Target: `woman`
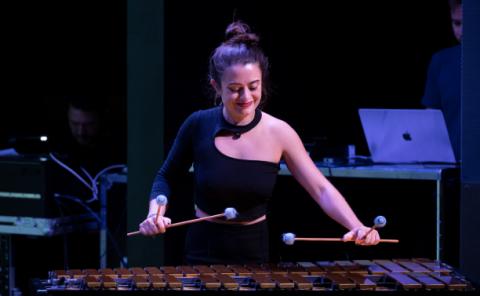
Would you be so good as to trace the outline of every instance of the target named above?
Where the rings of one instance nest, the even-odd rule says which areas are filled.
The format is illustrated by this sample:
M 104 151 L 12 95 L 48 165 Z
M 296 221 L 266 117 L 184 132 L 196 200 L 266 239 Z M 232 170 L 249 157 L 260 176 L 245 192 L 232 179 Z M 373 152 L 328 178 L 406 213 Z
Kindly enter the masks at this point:
M 268 232 L 266 220 L 266 204 L 272 193 L 278 172 L 280 160 L 284 160 L 292 174 L 329 216 L 349 230 L 343 239 L 355 240 L 357 244 L 368 245 L 378 244 L 380 234 L 375 230 L 371 231 L 360 222 L 343 197 L 321 173 L 310 158 L 298 135 L 287 123 L 261 111 L 260 107 L 266 95 L 266 83 L 268 76 L 268 61 L 258 44 L 259 38 L 251 32 L 245 23 L 234 22 L 226 29 L 226 41 L 216 48 L 210 60 L 210 82 L 221 102 L 219 106 L 206 110 L 198 111 L 189 116 L 180 129 L 168 157 L 157 175 L 153 185 L 148 217 L 140 224 L 140 232 L 145 235 L 155 235 L 164 232 L 171 220 L 164 216 L 165 206 L 160 207 L 161 218 L 155 222 L 158 206 L 154 198 L 159 195 L 170 196 L 170 185 L 193 164 L 194 168 L 196 216 L 202 217 L 223 212 L 226 207 L 234 207 L 240 214 L 235 220 L 216 219 L 191 225 L 187 233 L 186 246 L 186 260 L 188 264 L 244 263 L 268 261 Z

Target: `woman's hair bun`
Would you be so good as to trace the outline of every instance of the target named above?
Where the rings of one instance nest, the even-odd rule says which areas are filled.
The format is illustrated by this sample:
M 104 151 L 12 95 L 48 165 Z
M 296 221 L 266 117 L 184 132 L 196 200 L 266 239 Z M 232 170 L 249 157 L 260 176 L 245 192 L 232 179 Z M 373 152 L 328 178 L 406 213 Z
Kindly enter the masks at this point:
M 225 43 L 230 44 L 234 44 L 243 43 L 247 45 L 257 45 L 259 41 L 259 37 L 255 34 L 250 32 L 250 27 L 246 24 L 240 21 L 235 21 L 228 26 L 225 33 L 225 39 L 226 39 Z

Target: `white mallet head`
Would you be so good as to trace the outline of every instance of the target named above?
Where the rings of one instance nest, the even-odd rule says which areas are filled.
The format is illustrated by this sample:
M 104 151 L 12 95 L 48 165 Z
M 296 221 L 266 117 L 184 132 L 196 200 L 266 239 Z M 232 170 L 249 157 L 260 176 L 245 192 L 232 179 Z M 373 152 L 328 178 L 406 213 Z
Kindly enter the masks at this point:
M 293 245 L 295 241 L 295 234 L 293 233 L 284 233 L 282 236 L 282 238 L 283 242 L 287 245 Z
M 168 202 L 168 200 L 166 196 L 162 195 L 158 195 L 156 198 L 156 203 L 157 201 L 158 206 L 163 206 L 167 204 Z
M 387 222 L 385 217 L 383 216 L 377 216 L 374 220 L 374 224 L 376 228 L 380 228 L 385 226 Z
M 224 212 L 224 215 L 226 218 L 228 220 L 236 218 L 238 216 L 238 212 L 233 208 L 229 207 L 231 208 L 226 208 Z

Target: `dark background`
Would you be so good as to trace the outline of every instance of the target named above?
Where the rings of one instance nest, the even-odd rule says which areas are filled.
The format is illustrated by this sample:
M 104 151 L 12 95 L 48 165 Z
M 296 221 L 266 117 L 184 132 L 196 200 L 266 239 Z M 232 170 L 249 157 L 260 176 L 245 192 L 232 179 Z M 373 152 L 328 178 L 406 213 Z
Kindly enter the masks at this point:
M 225 28 L 234 19 L 244 20 L 261 36 L 261 44 L 270 60 L 272 92 L 265 111 L 291 124 L 306 143 L 317 138 L 333 144 L 356 144 L 358 153 L 367 154 L 366 146 L 357 113 L 359 107 L 390 108 L 420 108 L 427 68 L 432 52 L 455 44 L 450 25 L 447 1 L 430 0 L 420 1 L 334 1 L 318 3 L 304 0 L 292 2 L 250 1 L 176 1 L 165 1 L 165 78 L 165 143 L 168 150 L 181 122 L 194 110 L 213 106 L 207 78 L 208 59 L 211 52 L 222 41 Z M 13 136 L 52 133 L 66 128 L 63 96 L 74 94 L 91 94 L 104 97 L 110 109 L 109 124 L 119 137 L 126 139 L 126 85 L 127 81 L 126 42 L 126 0 L 106 1 L 64 1 L 16 3 L 3 4 L 2 75 L 0 114 L 0 148 L 8 147 L 8 139 Z M 395 245 L 362 250 L 333 246 L 322 246 L 320 255 L 315 246 L 287 249 L 283 246 L 272 246 L 272 256 L 281 260 L 293 260 L 300 254 L 307 260 L 345 259 L 349 256 L 364 259 L 381 255 L 389 258 L 419 256 L 432 257 L 433 246 L 417 244 L 421 240 L 433 241 L 433 224 L 423 224 L 415 229 L 413 240 L 405 232 L 417 222 L 408 220 L 410 213 L 434 224 L 432 185 L 421 182 L 406 183 L 402 182 L 350 181 L 331 180 L 349 199 L 361 219 L 367 224 L 379 213 L 368 208 L 372 203 L 391 221 L 383 233 L 389 238 L 411 239 L 405 250 Z M 291 178 L 281 177 L 276 193 L 284 193 L 273 206 L 273 238 L 290 225 L 281 219 L 293 197 L 298 208 L 295 222 L 288 231 L 316 235 L 319 226 L 326 235 L 337 235 L 342 229 L 327 219 Z M 182 230 L 167 235 L 167 263 L 180 265 Z M 189 213 L 176 213 L 172 206 L 172 213 L 177 219 Z M 419 197 L 424 197 L 423 202 L 415 204 Z M 315 224 L 311 222 L 312 217 L 319 218 Z
M 413 3 L 402 1 L 376 1 L 361 3 L 355 1 L 322 3 L 319 7 L 308 1 L 301 1 L 273 4 L 257 1 L 165 1 L 165 108 L 166 144 L 168 148 L 180 124 L 187 115 L 197 109 L 213 106 L 207 76 L 208 59 L 212 50 L 222 41 L 225 28 L 234 19 L 244 20 L 261 36 L 261 43 L 271 63 L 272 94 L 264 110 L 290 123 L 306 143 L 317 137 L 331 143 L 356 144 L 359 154 L 368 154 L 357 113 L 358 107 L 389 108 L 419 108 L 424 86 L 426 71 L 432 53 L 441 48 L 454 45 L 455 41 L 451 32 L 447 1 L 430 0 Z M 104 97 L 110 109 L 109 124 L 119 137 L 126 137 L 126 1 L 31 2 L 27 5 L 9 3 L 4 9 L 7 23 L 4 29 L 3 79 L 0 140 L 0 146 L 5 147 L 8 138 L 16 135 L 53 133 L 65 123 L 63 96 L 74 94 L 92 94 Z
M 126 1 L 27 1 L 22 3 L 16 2 L 9 2 L 2 7 L 2 18 L 5 23 L 2 29 L 2 81 L 0 115 L 0 148 L 8 146 L 7 140 L 12 137 L 50 134 L 54 135 L 66 131 L 67 125 L 65 95 L 85 95 L 98 97 L 106 101 L 109 109 L 108 124 L 117 137 L 126 137 L 126 60 L 125 56 L 126 46 Z
M 240 19 L 248 23 L 261 37 L 261 43 L 271 63 L 272 94 L 265 111 L 290 123 L 307 143 L 316 137 L 333 144 L 357 144 L 360 153 L 367 153 L 357 111 L 361 107 L 384 108 L 420 108 L 427 68 L 432 53 L 441 48 L 453 45 L 455 41 L 450 28 L 448 1 L 419 1 L 414 3 L 402 1 L 329 1 L 318 4 L 309 1 L 281 2 L 275 4 L 259 1 L 242 1 L 236 4 L 229 1 L 166 1 L 165 70 L 166 90 L 166 140 L 172 139 L 181 121 L 193 110 L 212 106 L 212 96 L 209 89 L 207 76 L 209 56 L 214 48 L 221 43 L 226 26 L 234 19 Z

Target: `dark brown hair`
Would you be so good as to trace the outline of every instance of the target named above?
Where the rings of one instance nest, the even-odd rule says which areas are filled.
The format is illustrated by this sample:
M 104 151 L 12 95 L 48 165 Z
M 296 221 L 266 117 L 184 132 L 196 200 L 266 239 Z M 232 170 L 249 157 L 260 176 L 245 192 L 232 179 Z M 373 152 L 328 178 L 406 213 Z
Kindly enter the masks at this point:
M 462 5 L 462 0 L 448 0 L 449 6 L 452 11 L 457 8 L 457 7 Z
M 257 34 L 251 33 L 249 26 L 241 21 L 235 21 L 228 26 L 225 33 L 225 40 L 221 45 L 216 48 L 211 56 L 209 64 L 209 78 L 214 80 L 219 84 L 221 84 L 221 79 L 224 72 L 227 68 L 235 64 L 242 64 L 257 63 L 262 71 L 262 97 L 260 105 L 261 107 L 263 105 L 268 95 L 268 87 L 269 67 L 268 58 L 267 58 L 258 44 L 260 39 Z

